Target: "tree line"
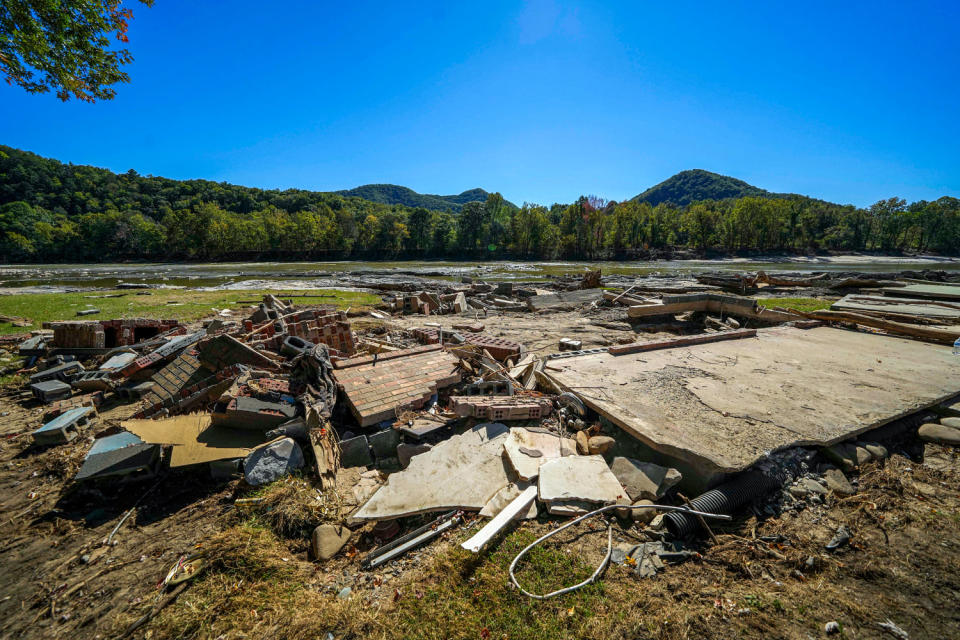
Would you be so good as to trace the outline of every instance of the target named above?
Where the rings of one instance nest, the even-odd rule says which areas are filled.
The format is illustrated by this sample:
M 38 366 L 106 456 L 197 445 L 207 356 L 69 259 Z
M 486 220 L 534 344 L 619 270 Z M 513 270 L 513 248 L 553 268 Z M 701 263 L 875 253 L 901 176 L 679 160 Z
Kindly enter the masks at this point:
M 495 192 L 481 202 L 466 202 L 458 213 L 371 202 L 361 198 L 301 190 L 265 190 L 200 180 L 179 181 L 66 164 L 0 145 L 0 255 L 6 262 L 29 262 L 143 260 L 224 260 L 270 258 L 352 258 L 373 259 L 429 257 L 442 258 L 635 259 L 681 248 L 699 253 L 794 252 L 811 250 L 957 253 L 960 249 L 960 200 L 950 197 L 910 203 L 894 197 L 865 208 L 828 203 L 803 197 L 748 197 L 692 202 L 685 206 L 637 201 L 613 202 L 586 196 L 571 204 L 513 206 Z

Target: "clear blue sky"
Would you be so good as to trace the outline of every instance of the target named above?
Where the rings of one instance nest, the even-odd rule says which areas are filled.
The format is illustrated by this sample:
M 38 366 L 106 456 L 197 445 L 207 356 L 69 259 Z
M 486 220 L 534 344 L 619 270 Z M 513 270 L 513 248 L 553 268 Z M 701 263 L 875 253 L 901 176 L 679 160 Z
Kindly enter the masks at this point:
M 341 189 L 374 182 L 400 183 L 421 192 L 448 194 L 475 187 L 500 191 L 513 202 L 569 202 L 584 193 L 623 200 L 685 168 L 702 168 L 740 178 L 760 187 L 864 205 L 895 195 L 913 200 L 960 194 L 960 2 L 511 2 L 274 2 L 157 0 L 152 8 L 133 4 L 131 84 L 119 86 L 116 100 L 89 105 L 0 85 L 0 142 L 64 161 L 176 178 L 202 178 L 268 188 Z

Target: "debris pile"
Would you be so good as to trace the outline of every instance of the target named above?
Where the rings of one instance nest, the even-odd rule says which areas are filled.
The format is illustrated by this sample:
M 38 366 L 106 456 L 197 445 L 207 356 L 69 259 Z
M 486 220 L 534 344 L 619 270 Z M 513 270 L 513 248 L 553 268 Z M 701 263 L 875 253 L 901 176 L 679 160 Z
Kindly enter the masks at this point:
M 719 274 L 699 277 L 693 292 L 656 292 L 638 282 L 617 292 L 605 289 L 598 270 L 555 289 L 469 282 L 447 290 L 386 292 L 378 311 L 353 314 L 323 306 L 303 308 L 269 294 L 240 322 L 218 317 L 199 326 L 140 319 L 48 323 L 18 346 L 30 377 L 21 401 L 43 406 L 45 424 L 31 433 L 37 447 L 87 447 L 75 483 L 132 482 L 206 464 L 213 480 L 231 479 L 257 488 L 299 473 L 342 499 L 348 508 L 315 527 L 309 542 L 317 561 L 332 559 L 360 535 L 385 544 L 362 557 L 361 566 L 373 569 L 460 526 L 472 529 L 462 547 L 478 553 L 519 520 L 565 518 L 564 528 L 598 515 L 633 531 L 640 544 L 608 546 L 606 559 L 589 581 L 538 598 L 556 596 L 598 578 L 606 563 L 631 561 L 642 578 L 698 554 L 689 539 L 714 535 L 707 520 L 727 517 L 767 497 L 756 513 L 814 508 L 830 495 L 849 496 L 857 491 L 852 471 L 888 457 L 888 448 L 864 434 L 903 416 L 938 407 L 919 428 L 919 437 L 929 443 L 960 445 L 960 405 L 943 402 L 960 391 L 960 374 L 945 348 L 878 334 L 822 326 L 855 313 L 885 324 L 915 319 L 916 337 L 960 334 L 929 323 L 953 323 L 960 309 L 958 288 L 880 279 Z M 572 308 L 615 312 L 641 334 L 648 319 L 685 326 L 682 336 L 656 336 L 584 351 L 582 339 L 547 334 L 538 348 L 485 328 L 491 313 L 549 314 Z M 832 308 L 847 315 L 769 308 L 742 294 L 767 288 L 880 289 L 882 297 L 850 292 Z M 409 315 L 437 316 L 437 322 L 396 322 Z M 97 417 L 106 408 L 121 419 L 108 422 Z

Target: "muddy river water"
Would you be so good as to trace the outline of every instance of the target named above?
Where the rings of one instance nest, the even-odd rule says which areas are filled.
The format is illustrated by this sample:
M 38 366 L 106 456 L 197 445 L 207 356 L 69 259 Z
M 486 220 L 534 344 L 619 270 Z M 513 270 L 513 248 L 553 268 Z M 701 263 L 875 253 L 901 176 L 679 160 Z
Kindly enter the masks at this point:
M 17 294 L 99 288 L 112 288 L 121 283 L 141 283 L 153 285 L 194 288 L 245 289 L 272 287 L 288 289 L 305 289 L 344 286 L 346 280 L 352 288 L 366 283 L 423 280 L 458 280 L 465 275 L 476 279 L 530 281 L 545 280 L 557 275 L 581 273 L 589 269 L 601 268 L 605 275 L 679 277 L 705 271 L 772 272 L 798 272 L 837 271 L 880 272 L 931 269 L 960 272 L 960 259 L 936 257 L 886 257 L 851 255 L 840 256 L 780 257 L 765 259 L 735 259 L 611 262 L 518 262 L 512 261 L 470 262 L 420 261 L 381 262 L 336 261 L 328 262 L 190 263 L 58 264 L 0 265 L 0 294 Z

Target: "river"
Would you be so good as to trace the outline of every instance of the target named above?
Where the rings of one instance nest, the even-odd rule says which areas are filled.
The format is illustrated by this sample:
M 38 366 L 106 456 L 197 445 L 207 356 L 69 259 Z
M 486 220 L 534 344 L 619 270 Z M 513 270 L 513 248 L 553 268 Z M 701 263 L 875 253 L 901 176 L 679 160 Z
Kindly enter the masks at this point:
M 769 272 L 795 272 L 840 271 L 883 272 L 932 269 L 960 272 L 960 259 L 936 257 L 886 257 L 849 255 L 845 256 L 780 257 L 765 259 L 738 259 L 611 262 L 518 262 L 514 261 L 468 262 L 429 261 L 371 262 L 342 261 L 332 262 L 184 263 L 62 264 L 0 265 L 0 294 L 17 294 L 115 288 L 119 283 L 140 283 L 158 286 L 206 289 L 246 289 L 265 288 L 302 289 L 343 287 L 347 279 L 354 288 L 368 282 L 424 280 L 458 280 L 463 276 L 492 280 L 536 281 L 562 274 L 573 274 L 600 267 L 605 275 L 680 277 L 703 271 Z

